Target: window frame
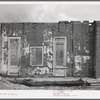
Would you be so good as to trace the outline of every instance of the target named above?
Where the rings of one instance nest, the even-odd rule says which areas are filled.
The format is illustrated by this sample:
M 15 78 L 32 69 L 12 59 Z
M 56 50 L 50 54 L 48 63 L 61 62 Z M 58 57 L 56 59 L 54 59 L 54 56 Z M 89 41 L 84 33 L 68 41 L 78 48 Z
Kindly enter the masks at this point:
M 30 65 L 33 66 L 43 66 L 44 58 L 43 60 L 44 57 L 43 46 L 31 46 L 30 49 Z M 42 63 L 41 64 L 33 65 L 31 61 L 32 57 L 31 59 L 31 55 L 32 49 L 38 49 L 36 48 L 41 48 L 42 50 Z

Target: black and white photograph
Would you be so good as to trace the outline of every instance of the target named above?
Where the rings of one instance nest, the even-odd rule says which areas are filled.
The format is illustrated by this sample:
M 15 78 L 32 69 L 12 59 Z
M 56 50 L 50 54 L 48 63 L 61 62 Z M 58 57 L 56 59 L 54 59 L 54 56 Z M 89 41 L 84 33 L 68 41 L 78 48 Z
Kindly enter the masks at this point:
M 43 1 L 45 2 L 27 2 L 29 3 L 21 2 L 23 3 L 17 2 L 0 2 L 0 91 L 7 90 L 40 90 L 38 91 L 47 90 L 52 90 L 54 95 L 59 95 L 64 94 L 66 90 L 77 90 L 81 91 L 85 90 L 92 91 L 100 91 L 100 2 L 63 2 L 50 2 Z

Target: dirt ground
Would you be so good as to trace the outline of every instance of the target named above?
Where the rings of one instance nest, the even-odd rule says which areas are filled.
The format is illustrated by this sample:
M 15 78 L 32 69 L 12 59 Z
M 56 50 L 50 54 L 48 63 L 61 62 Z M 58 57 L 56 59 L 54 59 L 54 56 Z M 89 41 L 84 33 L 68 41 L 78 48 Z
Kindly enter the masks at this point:
M 19 84 L 15 84 L 8 81 L 8 79 L 11 79 L 9 78 L 0 78 L 0 90 L 100 90 L 100 84 L 95 84 L 91 86 L 29 86 L 31 87 L 23 85 Z M 87 80 L 87 81 L 92 83 L 93 82 L 100 82 L 100 79 L 91 79 L 85 78 L 82 80 Z M 75 78 L 70 79 L 72 78 L 66 78 L 66 80 L 75 80 Z M 42 80 L 46 80 L 46 78 L 45 78 L 41 80 L 39 79 L 38 78 L 34 80 L 36 80 L 42 81 Z M 57 77 L 56 80 L 63 80 L 63 78 L 60 79 L 58 78 Z M 55 78 L 52 78 L 51 80 L 53 80 L 51 81 L 55 80 Z M 50 80 L 50 78 L 48 79 L 49 80 Z

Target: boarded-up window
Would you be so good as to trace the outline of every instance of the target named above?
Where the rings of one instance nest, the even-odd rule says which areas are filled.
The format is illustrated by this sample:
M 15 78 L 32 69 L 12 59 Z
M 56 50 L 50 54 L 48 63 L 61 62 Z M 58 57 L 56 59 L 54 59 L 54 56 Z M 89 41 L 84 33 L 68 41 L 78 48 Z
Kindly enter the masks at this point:
M 43 66 L 43 47 L 37 46 L 33 46 L 35 47 L 30 47 L 30 54 L 31 52 L 30 57 L 30 65 L 33 66 Z

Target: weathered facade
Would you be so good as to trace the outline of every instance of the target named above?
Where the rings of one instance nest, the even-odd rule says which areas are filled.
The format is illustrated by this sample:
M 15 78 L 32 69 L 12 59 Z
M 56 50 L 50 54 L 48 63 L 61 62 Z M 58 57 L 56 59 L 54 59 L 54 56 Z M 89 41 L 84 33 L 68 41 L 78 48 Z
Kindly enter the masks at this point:
M 1 23 L 0 34 L 0 72 L 2 75 L 6 75 L 8 76 L 12 75 L 25 76 L 35 76 L 42 77 L 46 76 L 73 77 L 100 77 L 100 42 L 99 44 L 100 38 L 100 22 L 95 20 L 92 24 L 88 21 L 82 21 L 84 22 L 77 21 L 73 21 L 69 22 L 65 21 L 64 22 L 52 23 Z

